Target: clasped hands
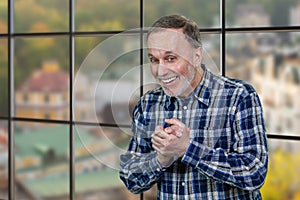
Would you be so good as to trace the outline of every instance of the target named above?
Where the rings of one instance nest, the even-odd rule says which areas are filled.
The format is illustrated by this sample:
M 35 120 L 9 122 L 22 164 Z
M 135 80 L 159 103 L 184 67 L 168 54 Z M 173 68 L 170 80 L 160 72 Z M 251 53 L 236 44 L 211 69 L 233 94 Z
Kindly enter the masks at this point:
M 164 128 L 161 126 L 157 126 L 154 132 L 151 137 L 152 146 L 157 153 L 157 159 L 161 166 L 164 167 L 168 167 L 176 160 L 180 157 L 183 156 L 187 149 L 189 145 L 190 141 L 190 135 L 189 137 L 190 130 L 186 125 L 179 120 L 175 118 L 170 118 L 172 119 L 166 119 L 165 122 L 171 126 Z

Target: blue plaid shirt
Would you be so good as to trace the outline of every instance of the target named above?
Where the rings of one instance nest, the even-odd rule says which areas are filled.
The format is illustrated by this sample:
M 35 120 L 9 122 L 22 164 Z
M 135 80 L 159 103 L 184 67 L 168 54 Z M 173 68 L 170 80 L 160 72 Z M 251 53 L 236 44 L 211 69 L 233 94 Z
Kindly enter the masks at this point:
M 263 185 L 267 172 L 268 154 L 262 107 L 258 95 L 250 85 L 242 81 L 214 75 L 204 67 L 205 72 L 201 83 L 187 99 L 183 99 L 167 96 L 161 88 L 154 89 L 143 96 L 135 108 L 133 115 L 132 131 L 133 135 L 129 145 L 128 151 L 120 156 L 120 177 L 130 191 L 134 193 L 140 193 L 147 190 L 157 183 L 157 199 L 171 200 L 196 199 L 216 199 L 221 200 L 230 199 L 261 199 L 259 188 Z M 184 156 L 175 161 L 170 167 L 163 169 L 156 159 L 156 153 L 151 145 L 151 136 L 157 125 L 165 126 L 164 119 L 173 117 L 178 118 L 190 128 L 190 144 Z

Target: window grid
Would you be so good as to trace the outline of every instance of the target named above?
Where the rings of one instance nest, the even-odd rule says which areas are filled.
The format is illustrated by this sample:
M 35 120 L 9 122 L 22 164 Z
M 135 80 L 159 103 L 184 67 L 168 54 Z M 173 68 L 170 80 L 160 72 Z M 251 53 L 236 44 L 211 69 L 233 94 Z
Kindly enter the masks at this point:
M 107 35 L 112 35 L 121 33 L 123 31 L 103 31 L 81 32 L 75 32 L 74 11 L 74 0 L 69 0 L 69 28 L 68 32 L 30 33 L 14 33 L 14 0 L 8 0 L 8 30 L 7 34 L 0 34 L 0 38 L 7 38 L 8 60 L 8 102 L 8 116 L 6 117 L 0 116 L 0 120 L 8 120 L 8 136 L 9 142 L 8 146 L 9 188 L 8 199 L 16 199 L 15 188 L 15 154 L 13 146 L 14 146 L 14 128 L 13 123 L 18 121 L 27 122 L 43 122 L 69 125 L 70 161 L 69 160 L 70 170 L 70 199 L 75 199 L 75 180 L 74 157 L 74 124 L 93 126 L 114 127 L 119 127 L 120 125 L 103 123 L 83 122 L 75 122 L 73 118 L 74 101 L 73 90 L 71 86 L 69 90 L 70 100 L 69 108 L 70 112 L 68 120 L 53 120 L 28 118 L 14 117 L 14 54 L 14 39 L 20 37 L 20 38 L 40 36 L 69 36 L 69 59 L 70 69 L 69 67 L 70 84 L 72 87 L 74 79 L 74 51 L 75 47 L 74 40 L 76 36 Z M 286 32 L 300 31 L 300 26 L 259 27 L 252 27 L 230 28 L 226 28 L 225 5 L 225 0 L 220 0 L 220 28 L 208 28 L 200 30 L 202 33 L 215 34 L 219 34 L 221 42 L 220 47 L 220 52 L 221 74 L 226 75 L 226 34 L 244 33 Z M 140 0 L 140 48 L 140 65 L 142 66 L 144 62 L 143 51 L 144 17 L 144 0 Z M 267 134 L 268 139 L 289 140 L 300 141 L 300 136 L 281 135 L 273 134 Z M 140 95 L 143 95 L 143 70 L 140 66 Z M 130 127 L 130 125 L 121 125 L 122 127 Z M 143 194 L 141 194 L 139 199 L 143 199 Z
M 69 0 L 69 50 L 70 54 L 69 62 L 70 66 L 69 79 L 69 85 L 72 87 L 69 87 L 69 96 L 70 100 L 69 107 L 69 144 L 70 148 L 69 150 L 70 156 L 69 160 L 70 164 L 69 168 L 70 170 L 70 179 L 69 183 L 70 191 L 70 199 L 75 199 L 75 163 L 74 142 L 74 132 L 73 119 L 74 101 L 73 89 L 74 75 L 74 70 L 75 66 L 74 63 L 75 63 L 74 59 L 75 55 L 74 46 L 75 43 L 74 38 L 71 33 L 75 32 L 74 31 L 74 26 L 75 28 L 74 19 L 75 15 L 74 10 L 74 0 Z
M 11 199 L 15 199 L 15 190 L 14 185 L 15 175 L 14 171 L 15 167 L 14 146 L 14 137 L 12 113 L 14 112 L 13 105 L 12 101 L 13 102 L 14 100 L 12 95 L 14 91 L 13 78 L 13 73 L 14 75 L 13 68 L 13 39 L 12 35 L 14 31 L 13 30 L 13 10 L 14 6 L 13 5 L 13 1 L 8 0 L 8 37 L 8 74 L 8 95 L 9 93 L 8 99 L 8 106 L 9 104 L 8 115 L 9 119 L 8 120 L 8 160 L 8 174 L 9 172 L 8 179 L 8 183 L 9 189 L 8 198 Z

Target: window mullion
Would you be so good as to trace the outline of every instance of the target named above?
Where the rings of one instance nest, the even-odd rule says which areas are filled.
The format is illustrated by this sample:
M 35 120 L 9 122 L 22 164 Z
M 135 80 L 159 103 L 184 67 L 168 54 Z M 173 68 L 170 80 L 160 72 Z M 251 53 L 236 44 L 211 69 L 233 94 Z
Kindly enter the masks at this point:
M 69 141 L 70 147 L 69 151 L 70 155 L 70 197 L 71 200 L 75 199 L 75 166 L 74 139 L 74 116 L 73 118 L 74 114 L 73 112 L 74 108 L 74 90 L 73 92 L 74 75 L 74 45 L 74 0 L 69 0 L 69 34 L 68 32 L 69 38 L 69 67 L 70 65 L 69 72 L 69 86 L 70 84 L 69 91 L 69 102 L 70 100 L 69 107 L 69 128 L 70 134 Z
M 8 90 L 8 106 L 9 104 L 8 113 L 9 116 L 8 121 L 8 142 L 9 140 L 8 147 L 8 182 L 9 186 L 8 197 L 9 199 L 14 200 L 15 198 L 15 163 L 14 132 L 14 125 L 13 121 L 14 111 L 14 64 L 13 59 L 14 53 L 14 40 L 13 36 L 14 30 L 14 0 L 8 0 L 8 55 Z
M 225 70 L 226 60 L 226 20 L 225 15 L 226 17 L 225 6 L 225 0 L 220 0 L 220 15 L 221 31 L 220 41 L 221 39 L 220 47 L 220 64 L 221 62 L 220 73 L 221 75 L 225 76 L 226 72 L 225 74 L 226 68 Z

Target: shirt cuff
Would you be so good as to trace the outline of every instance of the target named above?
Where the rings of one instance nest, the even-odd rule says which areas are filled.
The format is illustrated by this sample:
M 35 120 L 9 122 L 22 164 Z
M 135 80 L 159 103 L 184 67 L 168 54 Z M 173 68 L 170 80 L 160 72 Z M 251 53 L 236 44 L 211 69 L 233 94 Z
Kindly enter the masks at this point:
M 161 172 L 165 171 L 165 168 L 162 167 L 158 161 L 156 155 L 155 157 L 151 159 L 149 165 L 150 163 L 151 172 L 153 172 L 155 174 L 161 174 Z
M 189 146 L 187 150 L 184 155 L 183 154 L 182 161 L 183 163 L 191 165 L 195 167 L 198 165 L 202 157 L 206 154 L 206 150 L 204 146 L 198 142 L 192 141 Z

